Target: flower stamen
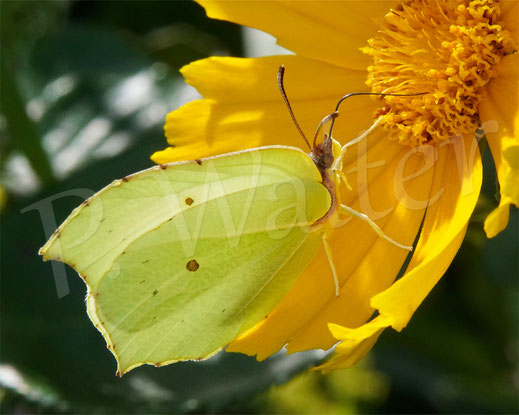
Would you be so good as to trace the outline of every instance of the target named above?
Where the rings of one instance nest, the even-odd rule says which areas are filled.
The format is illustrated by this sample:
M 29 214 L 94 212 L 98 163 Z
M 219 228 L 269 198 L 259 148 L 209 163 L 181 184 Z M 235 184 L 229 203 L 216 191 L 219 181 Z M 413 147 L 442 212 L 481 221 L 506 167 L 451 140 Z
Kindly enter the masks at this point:
M 500 6 L 497 0 L 450 1 L 424 0 L 406 0 L 386 15 L 377 36 L 368 41 L 369 46 L 362 48 L 363 52 L 371 56 L 374 63 L 368 69 L 367 85 L 376 93 L 414 93 L 428 91 L 427 95 L 410 98 L 384 97 L 384 105 L 373 114 L 375 119 L 382 117 L 381 125 L 388 131 L 390 138 L 404 145 L 416 146 L 428 143 L 437 143 L 459 134 L 475 133 L 479 122 L 478 106 L 482 99 L 484 88 L 492 78 L 497 77 L 496 66 L 502 57 L 514 52 L 512 37 L 499 20 Z

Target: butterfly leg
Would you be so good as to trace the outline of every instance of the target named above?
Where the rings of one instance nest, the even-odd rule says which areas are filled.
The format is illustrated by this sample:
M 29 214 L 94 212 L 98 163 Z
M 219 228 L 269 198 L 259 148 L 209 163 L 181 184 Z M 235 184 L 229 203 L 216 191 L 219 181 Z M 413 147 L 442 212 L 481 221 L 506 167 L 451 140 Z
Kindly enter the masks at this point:
M 348 189 L 352 191 L 352 188 L 348 181 L 346 176 L 343 170 L 343 159 L 345 155 L 348 148 L 354 144 L 358 143 L 360 141 L 376 128 L 382 118 L 377 119 L 373 125 L 361 135 L 342 146 L 340 154 L 335 161 L 332 168 L 339 177 L 345 184 Z
M 343 182 L 347 188 L 347 189 L 351 191 L 352 190 L 352 186 L 349 183 L 347 179 L 346 175 L 342 170 L 338 170 L 336 173 L 338 174 L 340 178 Z
M 376 233 L 381 237 L 392 244 L 400 248 L 410 251 L 412 251 L 413 247 L 401 244 L 397 242 L 385 234 L 379 226 L 372 220 L 368 216 L 357 211 L 345 205 L 340 204 L 341 211 L 342 211 L 358 218 L 367 222 Z
M 328 233 L 324 232 L 322 238 L 323 244 L 332 273 L 334 281 L 335 287 L 335 294 L 337 298 L 339 295 L 339 284 L 337 274 L 333 260 L 331 249 L 327 240 L 327 234 Z

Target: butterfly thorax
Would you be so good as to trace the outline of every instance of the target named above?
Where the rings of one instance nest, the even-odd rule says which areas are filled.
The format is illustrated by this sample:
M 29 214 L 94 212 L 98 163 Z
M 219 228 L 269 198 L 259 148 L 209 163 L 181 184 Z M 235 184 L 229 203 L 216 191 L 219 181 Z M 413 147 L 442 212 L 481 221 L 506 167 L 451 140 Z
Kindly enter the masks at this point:
M 339 152 L 340 150 L 340 145 L 326 134 L 325 134 L 323 142 L 319 144 L 314 144 L 313 148 L 309 155 L 321 174 L 322 179 L 322 183 L 328 190 L 331 196 L 331 203 L 328 212 L 321 218 L 316 221 L 313 225 L 319 225 L 327 222 L 330 218 L 337 210 L 338 200 L 336 192 L 335 179 L 335 174 L 332 168 L 334 164 L 335 157 L 334 154 L 337 150 L 335 147 L 339 146 Z

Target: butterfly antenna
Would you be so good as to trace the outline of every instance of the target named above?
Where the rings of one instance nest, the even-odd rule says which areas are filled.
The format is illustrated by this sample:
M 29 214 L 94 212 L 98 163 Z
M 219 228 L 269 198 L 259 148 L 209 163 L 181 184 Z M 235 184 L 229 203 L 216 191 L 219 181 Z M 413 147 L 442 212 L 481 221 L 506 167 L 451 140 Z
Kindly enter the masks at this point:
M 285 91 L 283 82 L 285 69 L 283 64 L 279 67 L 277 80 L 278 82 L 278 87 L 286 105 L 291 116 L 292 120 L 300 134 L 303 138 L 305 142 L 308 146 L 311 151 L 312 149 L 309 142 L 301 128 L 298 123 L 296 119 Z
M 348 98 L 354 96 L 370 96 L 368 95 L 375 96 L 383 96 L 381 97 L 390 96 L 394 96 L 405 97 L 418 96 L 426 94 L 427 92 L 418 93 L 412 94 L 400 94 L 382 93 L 360 92 L 352 93 L 346 95 L 339 99 L 334 112 L 338 114 L 338 109 L 341 103 Z M 336 116 L 331 121 L 329 132 L 329 136 L 331 137 L 334 124 Z

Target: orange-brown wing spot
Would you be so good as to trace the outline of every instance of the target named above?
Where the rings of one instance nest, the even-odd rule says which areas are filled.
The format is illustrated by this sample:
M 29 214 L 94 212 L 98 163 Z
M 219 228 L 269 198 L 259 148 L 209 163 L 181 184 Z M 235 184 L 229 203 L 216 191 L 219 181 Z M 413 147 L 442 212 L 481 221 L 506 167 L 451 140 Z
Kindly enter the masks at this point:
M 162 164 L 161 163 L 160 168 L 164 170 L 167 169 L 167 166 Z
M 116 376 L 121 378 L 122 377 L 122 373 L 119 371 L 117 371 L 115 375 L 116 375 Z
M 198 165 L 202 165 L 202 161 L 203 160 L 198 159 L 194 160 Z
M 186 269 L 189 271 L 194 272 L 198 270 L 199 269 L 199 265 L 197 261 L 193 259 L 193 260 L 188 261 L 186 265 Z
M 154 290 L 152 294 L 154 296 L 156 296 L 157 295 L 159 291 L 158 290 Z
M 124 182 L 128 182 L 129 180 L 129 178 L 127 177 L 125 177 L 121 180 Z
M 185 203 L 190 206 L 191 205 L 193 204 L 194 200 L 191 198 L 189 197 L 185 199 Z
M 154 364 L 156 368 L 157 367 L 160 367 L 161 366 L 160 362 L 158 362 Z

